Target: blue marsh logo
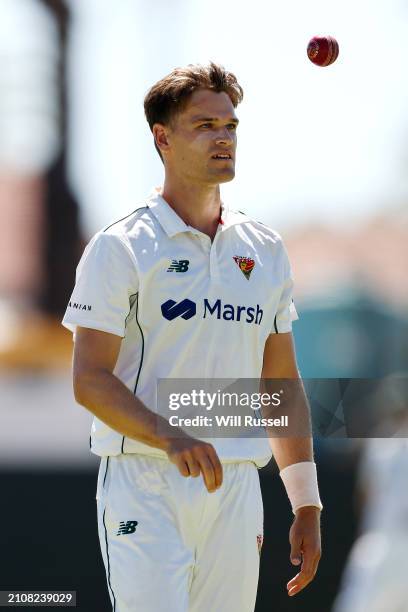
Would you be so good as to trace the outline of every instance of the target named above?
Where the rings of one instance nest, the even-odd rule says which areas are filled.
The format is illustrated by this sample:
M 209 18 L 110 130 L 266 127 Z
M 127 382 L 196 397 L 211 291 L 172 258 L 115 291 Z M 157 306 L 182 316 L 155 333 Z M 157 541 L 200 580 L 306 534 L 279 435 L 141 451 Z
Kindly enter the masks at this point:
M 170 299 L 161 305 L 161 310 L 163 317 L 170 321 L 180 316 L 184 319 L 187 320 L 194 316 L 196 313 L 196 304 L 189 299 L 185 299 L 178 303 Z
M 219 320 L 222 319 L 228 321 L 243 321 L 247 323 L 253 323 L 256 325 L 260 325 L 263 315 L 263 311 L 258 304 L 255 306 L 246 306 L 227 304 L 223 304 L 221 299 L 217 299 L 211 304 L 206 297 L 203 301 L 202 318 L 212 317 L 213 316 Z M 169 299 L 161 305 L 161 310 L 163 317 L 170 321 L 178 317 L 188 320 L 197 314 L 197 304 L 187 298 L 179 302 Z

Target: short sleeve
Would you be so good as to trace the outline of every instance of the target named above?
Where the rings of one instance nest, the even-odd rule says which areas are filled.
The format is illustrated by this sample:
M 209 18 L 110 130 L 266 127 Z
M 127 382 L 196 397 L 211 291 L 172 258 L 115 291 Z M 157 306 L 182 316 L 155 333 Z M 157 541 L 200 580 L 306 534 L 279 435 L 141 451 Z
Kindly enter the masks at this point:
M 77 325 L 111 333 L 124 337 L 127 317 L 130 310 L 131 297 L 138 292 L 138 278 L 135 258 L 128 245 L 117 235 L 98 233 L 87 246 L 78 265 L 76 275 L 76 283 L 65 313 L 62 324 L 70 330 L 74 332 Z
M 293 299 L 293 287 L 294 285 L 292 272 L 286 249 L 282 243 L 282 264 L 284 281 L 280 298 L 274 319 L 273 327 L 270 333 L 284 333 L 291 332 L 292 328 L 292 321 L 299 319 Z

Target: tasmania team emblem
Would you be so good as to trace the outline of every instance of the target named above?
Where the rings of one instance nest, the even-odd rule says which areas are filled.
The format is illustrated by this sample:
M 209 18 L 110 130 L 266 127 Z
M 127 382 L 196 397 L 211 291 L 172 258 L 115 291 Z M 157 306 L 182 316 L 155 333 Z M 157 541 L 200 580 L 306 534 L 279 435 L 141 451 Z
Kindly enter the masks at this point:
M 238 256 L 234 256 L 233 258 L 244 275 L 247 279 L 248 281 L 250 276 L 250 275 L 255 265 L 255 261 L 251 258 Z

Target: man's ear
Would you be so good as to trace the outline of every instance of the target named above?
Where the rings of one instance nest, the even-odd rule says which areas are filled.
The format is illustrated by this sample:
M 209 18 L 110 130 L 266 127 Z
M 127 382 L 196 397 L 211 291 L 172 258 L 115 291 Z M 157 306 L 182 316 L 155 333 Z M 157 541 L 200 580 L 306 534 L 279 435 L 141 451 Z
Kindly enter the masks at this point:
M 168 137 L 168 128 L 162 124 L 158 123 L 153 125 L 152 131 L 154 136 L 156 147 L 162 152 L 167 151 L 170 147 Z

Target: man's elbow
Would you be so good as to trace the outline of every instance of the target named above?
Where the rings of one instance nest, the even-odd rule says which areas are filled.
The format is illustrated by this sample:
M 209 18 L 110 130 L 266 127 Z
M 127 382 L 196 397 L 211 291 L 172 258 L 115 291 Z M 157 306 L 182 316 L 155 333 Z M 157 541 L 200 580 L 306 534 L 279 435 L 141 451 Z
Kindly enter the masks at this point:
M 78 404 L 85 406 L 86 404 L 86 387 L 84 383 L 83 377 L 80 375 L 73 375 L 73 390 L 75 399 Z
M 73 381 L 73 391 L 76 402 L 87 408 L 92 410 L 92 406 L 99 401 L 101 394 L 109 392 L 112 385 L 114 374 L 107 369 L 103 368 L 76 369 L 74 366 Z
M 77 403 L 83 406 L 87 407 L 92 397 L 93 391 L 98 383 L 97 382 L 97 375 L 93 372 L 89 372 L 85 371 L 77 372 L 74 371 L 73 380 L 73 390 L 75 399 Z

